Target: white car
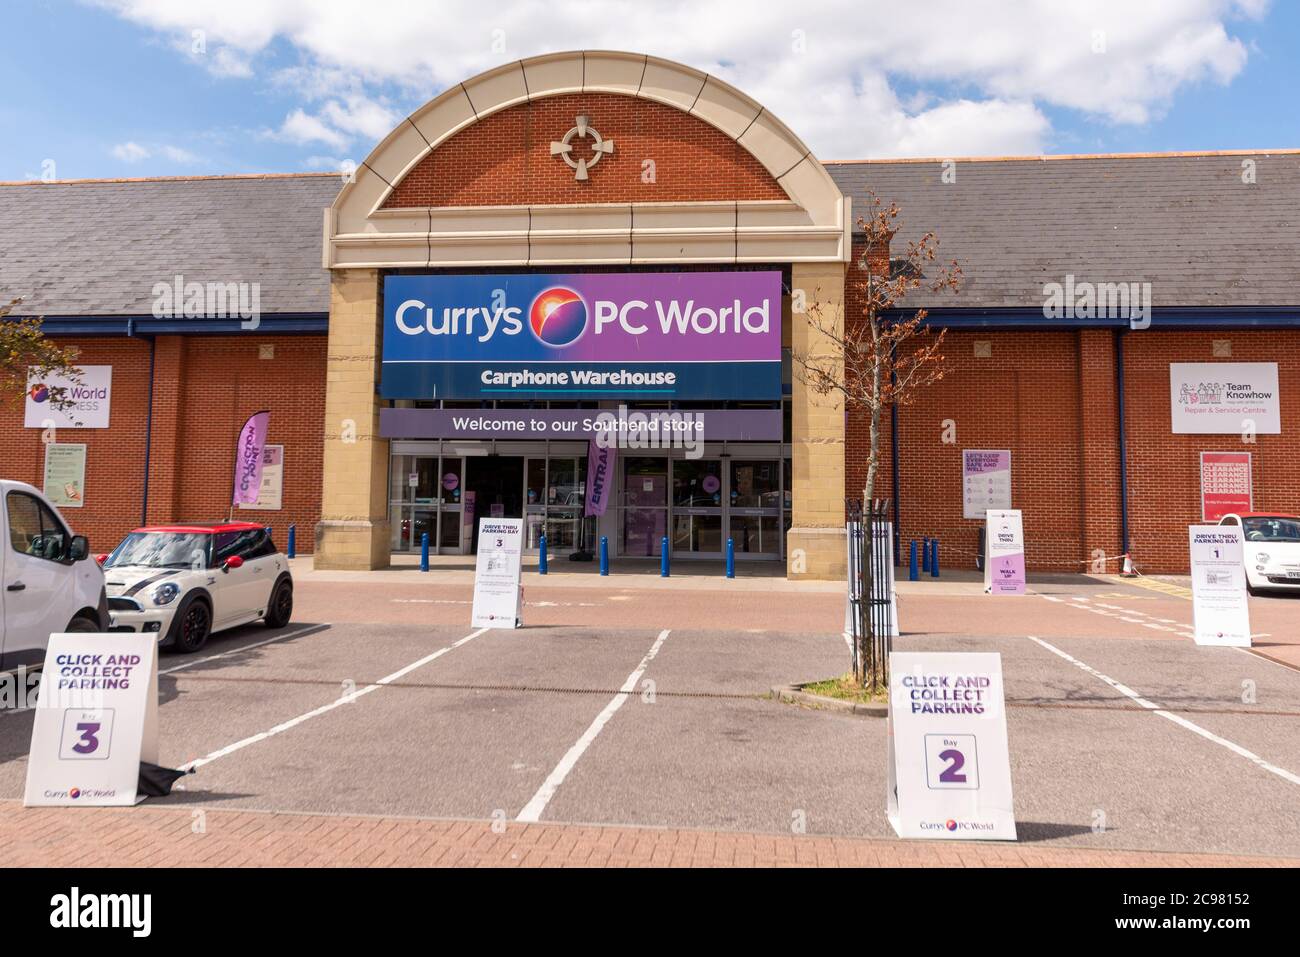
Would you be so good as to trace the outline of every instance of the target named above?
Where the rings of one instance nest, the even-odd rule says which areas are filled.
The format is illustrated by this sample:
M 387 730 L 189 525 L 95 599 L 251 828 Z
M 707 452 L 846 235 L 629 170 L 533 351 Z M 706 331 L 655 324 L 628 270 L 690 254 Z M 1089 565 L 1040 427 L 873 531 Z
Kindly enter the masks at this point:
M 36 488 L 21 482 L 0 480 L 0 494 L 4 501 L 0 513 L 0 582 L 0 673 L 42 664 L 50 634 L 65 632 L 104 632 L 109 621 L 103 574 L 96 562 L 89 560 L 89 547 L 85 536 L 73 535 L 57 510 Z
M 1300 517 L 1276 513 L 1245 512 L 1225 514 L 1220 521 L 1220 525 L 1241 527 L 1244 545 L 1244 561 L 1248 589 L 1252 594 L 1259 590 L 1271 589 L 1284 590 L 1300 590 Z
M 186 652 L 198 651 L 213 633 L 262 619 L 268 627 L 281 628 L 292 618 L 293 586 L 287 558 L 277 550 L 266 527 L 248 521 L 143 527 L 128 534 L 111 554 L 98 557 L 105 571 L 111 631 L 157 633 L 160 646 Z

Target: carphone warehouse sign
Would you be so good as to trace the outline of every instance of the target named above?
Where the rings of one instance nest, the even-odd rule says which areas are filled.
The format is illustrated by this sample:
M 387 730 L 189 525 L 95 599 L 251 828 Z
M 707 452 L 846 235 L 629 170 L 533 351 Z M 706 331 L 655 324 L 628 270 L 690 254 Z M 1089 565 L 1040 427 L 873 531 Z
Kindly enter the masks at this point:
M 779 399 L 781 392 L 781 274 L 777 271 L 725 272 L 449 275 L 392 276 L 385 278 L 382 395 L 387 398 L 548 398 Z

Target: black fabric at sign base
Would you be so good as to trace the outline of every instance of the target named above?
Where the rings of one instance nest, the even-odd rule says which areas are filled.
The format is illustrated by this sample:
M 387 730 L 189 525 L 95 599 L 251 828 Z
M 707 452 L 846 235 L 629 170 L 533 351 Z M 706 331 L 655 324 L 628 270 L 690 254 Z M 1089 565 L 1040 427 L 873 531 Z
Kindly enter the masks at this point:
M 161 797 L 169 795 L 176 780 L 188 774 L 195 773 L 193 768 L 186 771 L 161 767 L 157 765 L 141 761 L 137 788 L 138 794 L 150 797 Z

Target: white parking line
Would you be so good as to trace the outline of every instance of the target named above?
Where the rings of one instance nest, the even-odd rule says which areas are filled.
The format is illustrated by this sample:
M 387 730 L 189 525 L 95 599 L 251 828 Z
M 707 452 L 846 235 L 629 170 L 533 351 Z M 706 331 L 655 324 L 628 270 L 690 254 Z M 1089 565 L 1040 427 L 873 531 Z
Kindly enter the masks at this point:
M 350 693 L 328 704 L 312 710 L 275 726 L 268 730 L 248 737 L 180 766 L 181 770 L 189 770 L 197 768 L 249 746 L 277 735 L 333 710 L 342 705 L 353 703 L 360 698 L 400 679 L 411 672 L 480 636 L 490 629 L 481 628 L 447 646 L 442 648 L 364 687 Z
M 515 820 L 523 822 L 537 822 L 549 802 L 572 769 L 612 716 L 621 708 L 635 688 L 638 681 L 665 642 L 669 634 L 669 629 L 664 629 L 658 636 L 649 651 L 621 686 L 620 690 L 598 715 L 578 740 L 562 758 L 538 790 L 521 811 Z
M 1131 689 L 1047 642 L 1031 635 L 1029 639 L 1102 681 L 1148 710 L 1250 761 L 1259 767 L 1293 784 L 1300 785 L 1300 776 L 1266 761 L 1256 754 L 1237 744 L 1219 736 L 1180 716 L 1162 709 L 1156 704 L 1142 697 Z

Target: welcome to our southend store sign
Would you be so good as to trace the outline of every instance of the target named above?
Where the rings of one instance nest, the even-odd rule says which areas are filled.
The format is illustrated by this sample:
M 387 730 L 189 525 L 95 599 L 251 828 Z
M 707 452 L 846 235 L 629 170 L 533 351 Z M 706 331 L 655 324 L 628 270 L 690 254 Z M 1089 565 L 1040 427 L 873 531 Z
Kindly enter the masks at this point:
M 779 399 L 781 392 L 781 273 L 776 271 L 573 274 L 400 275 L 385 278 L 382 395 L 386 398 L 572 399 L 576 398 Z

